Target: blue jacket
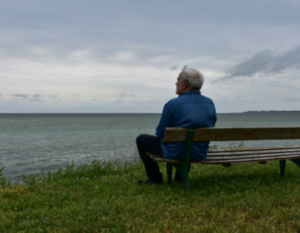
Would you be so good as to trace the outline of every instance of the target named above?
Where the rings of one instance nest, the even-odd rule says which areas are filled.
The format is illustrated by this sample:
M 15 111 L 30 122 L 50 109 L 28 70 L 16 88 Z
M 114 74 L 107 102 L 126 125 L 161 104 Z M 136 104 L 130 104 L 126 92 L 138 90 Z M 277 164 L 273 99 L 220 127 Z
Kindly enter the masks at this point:
M 177 98 L 172 99 L 165 104 L 159 124 L 156 129 L 156 135 L 159 139 L 161 143 L 162 151 L 165 158 L 170 159 L 175 159 L 182 160 L 185 154 L 186 142 L 172 143 L 163 143 L 164 132 L 166 127 L 198 128 L 209 127 L 214 127 L 217 119 L 216 112 L 213 101 L 207 97 L 201 95 L 200 91 L 192 91 L 187 91 L 183 93 Z M 209 145 L 209 142 L 194 142 L 193 145 L 190 160 L 195 161 L 202 161 L 206 159 Z

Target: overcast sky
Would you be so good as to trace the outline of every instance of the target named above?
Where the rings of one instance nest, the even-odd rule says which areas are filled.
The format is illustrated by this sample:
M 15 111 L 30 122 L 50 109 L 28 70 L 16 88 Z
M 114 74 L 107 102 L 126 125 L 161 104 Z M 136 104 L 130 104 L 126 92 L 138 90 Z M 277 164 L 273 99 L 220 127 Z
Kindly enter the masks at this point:
M 184 64 L 197 69 L 206 77 L 201 93 L 213 99 L 218 113 L 254 110 L 300 110 L 300 0 L 253 0 L 249 1 L 233 0 L 188 1 L 176 0 L 153 0 L 149 1 L 131 0 L 79 0 L 55 0 L 47 1 L 21 0 L 7 1 L 0 2 L 0 113 L 72 113 L 76 112 L 81 113 L 159 113 L 168 100 L 176 97 L 175 90 L 176 79 Z

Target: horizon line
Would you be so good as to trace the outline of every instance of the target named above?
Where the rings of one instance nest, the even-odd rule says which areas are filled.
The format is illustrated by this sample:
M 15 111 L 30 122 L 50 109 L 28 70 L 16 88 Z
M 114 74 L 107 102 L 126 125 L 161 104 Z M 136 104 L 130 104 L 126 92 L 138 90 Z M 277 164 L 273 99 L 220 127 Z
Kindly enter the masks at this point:
M 163 112 L 130 112 L 132 113 L 126 112 L 5 112 L 1 113 L 0 111 L 0 114 L 160 114 Z M 234 112 L 217 112 L 217 114 L 234 114 L 243 113 L 258 112 L 256 113 L 263 112 L 300 112 L 300 110 L 246 110 L 248 111 Z

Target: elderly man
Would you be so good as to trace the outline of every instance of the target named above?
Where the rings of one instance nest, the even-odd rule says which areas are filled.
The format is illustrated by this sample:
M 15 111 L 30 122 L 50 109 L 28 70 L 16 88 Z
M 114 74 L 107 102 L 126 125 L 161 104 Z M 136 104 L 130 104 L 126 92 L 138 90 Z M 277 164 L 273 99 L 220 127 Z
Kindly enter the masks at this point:
M 189 68 L 185 66 L 182 70 L 177 79 L 176 86 L 176 94 L 179 95 L 178 98 L 172 99 L 165 104 L 159 124 L 156 129 L 156 136 L 148 135 L 139 135 L 136 140 L 138 151 L 141 158 L 144 164 L 148 180 L 138 180 L 138 184 L 149 183 L 162 183 L 163 179 L 158 164 L 151 159 L 146 154 L 146 152 L 150 152 L 168 159 L 172 159 L 183 160 L 185 153 L 185 143 L 163 143 L 164 132 L 166 127 L 198 128 L 207 127 L 214 127 L 217 117 L 213 101 L 201 94 L 200 90 L 203 84 L 204 78 L 202 74 L 195 69 Z M 201 161 L 205 160 L 208 152 L 209 142 L 194 142 L 190 159 L 193 161 Z M 183 179 L 177 170 L 175 176 L 175 181 L 179 181 Z

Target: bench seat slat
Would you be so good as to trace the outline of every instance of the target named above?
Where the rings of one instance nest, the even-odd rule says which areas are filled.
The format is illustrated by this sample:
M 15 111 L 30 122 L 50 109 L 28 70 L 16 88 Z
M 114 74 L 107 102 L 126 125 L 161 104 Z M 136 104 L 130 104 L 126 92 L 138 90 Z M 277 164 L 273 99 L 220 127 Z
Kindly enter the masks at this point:
M 240 152 L 242 151 L 227 152 L 213 153 L 209 152 L 207 157 L 213 158 L 211 157 L 229 156 L 233 156 L 250 155 L 265 155 L 267 156 L 269 154 L 282 154 L 284 155 L 286 153 L 295 153 L 300 152 L 300 149 L 284 149 L 282 150 L 272 150 L 258 151 L 254 151 Z
M 204 164 L 219 164 L 232 163 L 236 163 L 253 162 L 269 161 L 280 160 L 295 159 L 299 159 L 300 157 L 300 155 L 298 154 L 296 155 L 290 155 L 283 158 L 284 157 L 275 156 L 277 157 L 264 157 L 252 158 L 238 159 L 213 161 L 204 161 L 200 163 Z M 194 163 L 198 163 L 200 162 L 196 162 Z
M 290 156 L 297 156 L 297 154 L 300 158 L 300 152 L 294 152 L 292 153 L 281 153 L 263 154 L 264 155 L 258 154 L 247 155 L 233 156 L 222 156 L 216 157 L 208 156 L 206 160 L 205 161 L 229 160 L 233 159 L 237 160 L 249 158 L 257 158 L 266 157 L 264 158 L 273 157 L 279 157 L 284 158 Z
M 233 163 L 237 163 L 256 162 L 261 162 L 279 160 L 283 160 L 283 158 L 281 157 L 259 157 L 261 158 L 249 159 L 239 159 L 227 160 L 209 161 L 193 161 L 189 162 L 193 164 L 195 163 L 202 164 L 220 164 Z M 176 163 L 180 163 L 183 161 L 175 160 L 171 160 L 163 158 L 154 158 L 153 160 L 157 162 L 163 162 Z M 284 158 L 285 159 L 299 159 L 300 157 L 300 155 L 291 155 Z
M 220 163 L 227 160 L 235 160 L 237 161 L 245 159 L 253 159 L 253 160 L 262 158 L 262 157 L 267 159 L 268 158 L 272 158 L 279 157 L 282 159 L 292 156 L 300 157 L 300 152 L 296 153 L 276 153 L 263 155 L 263 156 L 259 154 L 258 155 L 254 154 L 250 155 L 230 156 L 222 156 L 216 157 L 208 156 L 206 160 L 202 162 L 212 162 L 219 161 Z M 165 159 L 166 161 L 169 159 L 166 159 L 157 155 L 154 155 L 149 153 L 148 155 L 149 155 L 151 159 Z M 174 161 L 179 161 L 180 163 L 180 160 L 171 160 Z
M 209 150 L 209 151 L 206 161 L 220 160 L 237 159 L 251 158 L 268 157 L 275 157 L 280 156 L 278 157 L 283 157 L 291 155 L 300 155 L 300 149 L 289 149 L 289 148 L 282 150 L 283 149 L 270 150 L 270 147 L 269 150 L 253 150 L 245 152 L 246 151 L 238 151 L 234 149 L 221 150 L 227 152 L 215 153 L 211 151 L 213 150 Z M 160 156 L 149 153 L 146 154 L 152 159 L 157 158 L 164 158 Z M 173 160 L 176 161 L 178 160 Z
M 155 156 L 151 155 L 149 157 L 154 160 L 154 159 L 158 158 L 162 158 L 162 157 L 154 155 Z
M 191 163 L 212 164 L 236 163 L 249 162 L 258 162 L 263 161 L 278 160 L 291 159 L 300 158 L 300 151 L 296 150 L 292 151 L 286 150 L 283 153 L 282 150 L 278 150 L 272 151 L 274 153 L 264 154 L 259 152 L 266 152 L 264 151 L 257 151 L 259 150 L 254 151 L 253 150 L 251 154 L 248 154 L 250 153 L 244 154 L 244 152 L 239 152 L 235 151 L 233 157 L 230 153 L 233 151 L 231 150 L 227 150 L 230 156 L 226 155 L 218 154 L 213 154 L 213 155 L 209 153 L 206 160 L 204 161 L 194 161 L 196 162 L 191 161 Z M 163 162 L 180 163 L 183 161 L 177 160 L 165 159 L 165 158 L 149 153 L 146 154 L 155 161 L 158 162 Z
M 282 146 L 280 147 L 266 147 L 248 148 L 241 148 L 223 149 L 210 149 L 209 152 L 210 153 L 229 152 L 238 152 L 257 151 L 273 150 L 290 149 L 300 149 L 300 146 Z

